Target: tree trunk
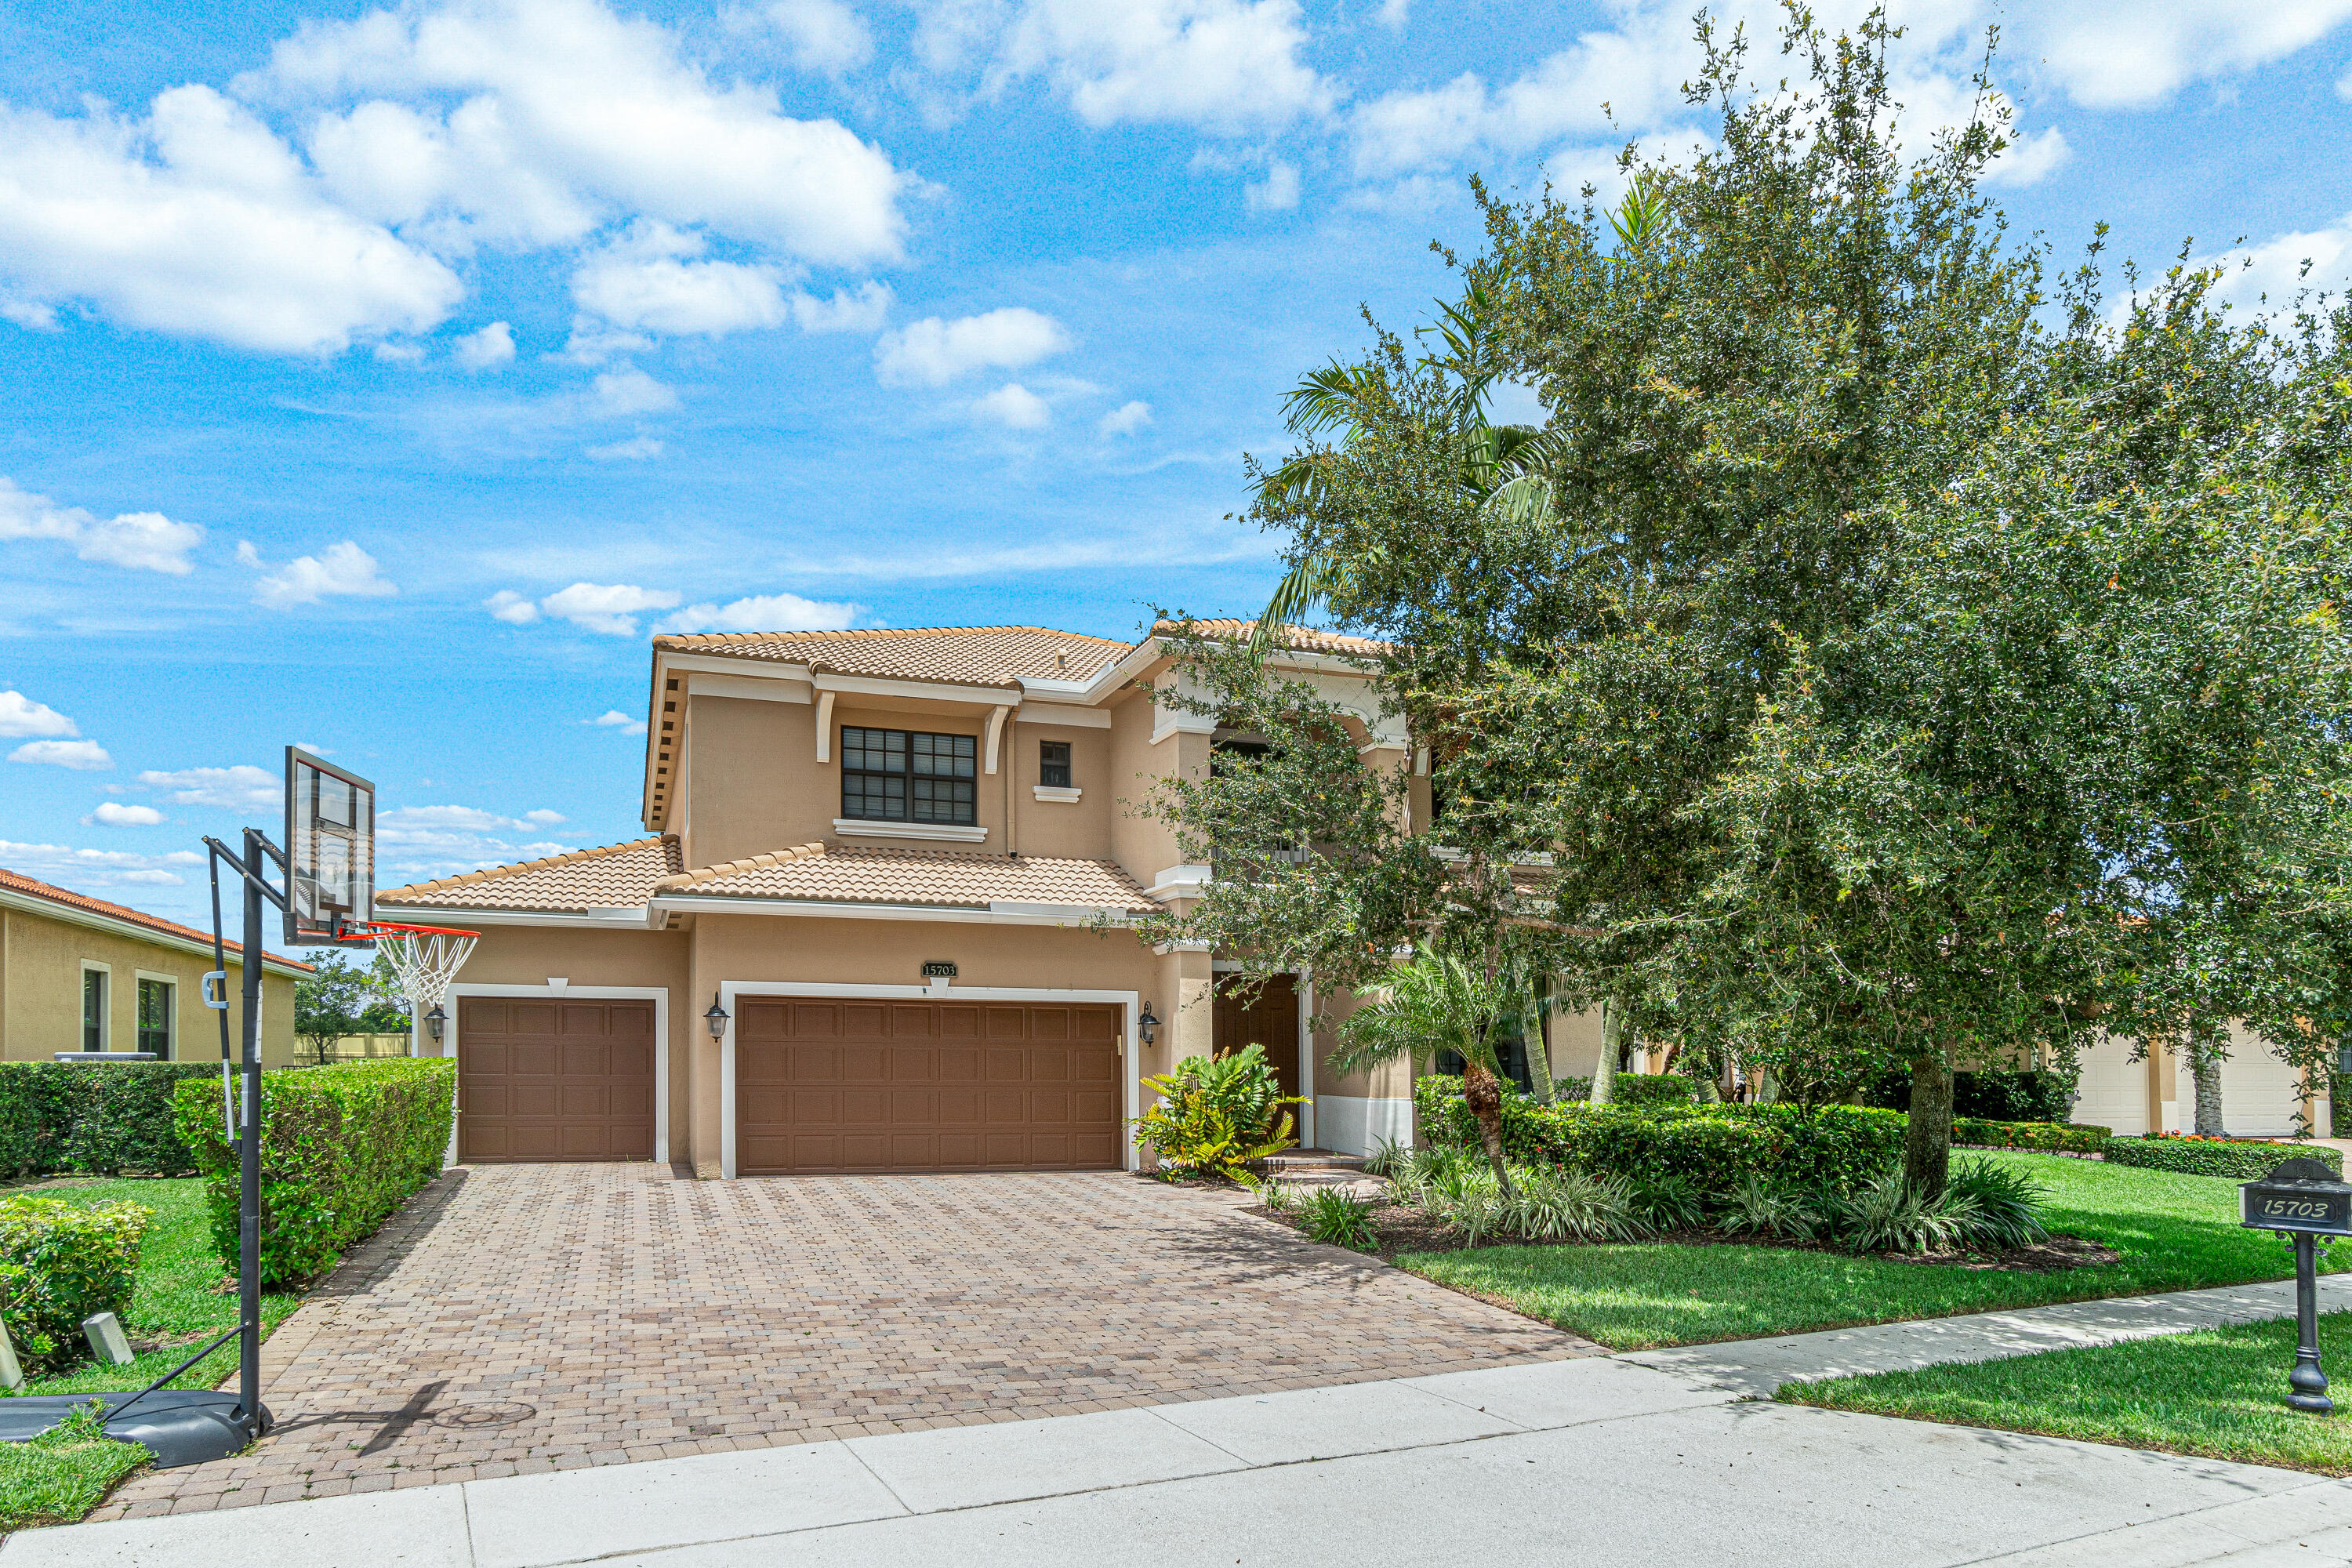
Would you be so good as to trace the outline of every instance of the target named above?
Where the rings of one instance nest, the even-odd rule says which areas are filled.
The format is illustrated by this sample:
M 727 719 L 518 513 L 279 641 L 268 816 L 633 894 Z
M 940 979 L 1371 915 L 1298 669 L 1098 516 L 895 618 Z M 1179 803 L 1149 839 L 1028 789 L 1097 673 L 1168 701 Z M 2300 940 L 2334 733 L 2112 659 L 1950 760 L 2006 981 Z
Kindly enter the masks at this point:
M 2218 1034 L 2201 1024 L 2191 1027 L 2187 1043 L 2187 1055 L 2194 1086 L 2194 1131 L 2200 1135 L 2219 1136 L 2226 1132 L 2221 1079 L 2222 1058 Z
M 1464 1076 L 1465 1099 L 1480 1127 L 1483 1145 L 1504 1196 L 1511 1196 L 1514 1191 L 1505 1161 L 1502 1136 L 1500 1084 L 1495 1075 L 1476 1061 L 1465 1061 Z
M 1932 1198 L 1942 1194 L 1948 1176 L 1953 1100 L 1952 1076 L 1940 1050 L 1922 1054 L 1912 1060 L 1905 1169 L 1906 1180 L 1913 1189 Z
M 1613 1081 L 1623 1044 L 1625 1010 L 1612 998 L 1602 1003 L 1603 1040 L 1589 1095 L 1590 1103 L 1608 1104 L 1613 1100 Z
M 1523 1042 L 1526 1052 L 1534 1097 L 1539 1104 L 1550 1105 L 1556 1098 L 1556 1087 L 1551 1075 L 1549 1059 L 1549 1046 L 1545 1025 L 1548 1010 L 1539 1005 L 1536 1013 L 1532 1037 Z

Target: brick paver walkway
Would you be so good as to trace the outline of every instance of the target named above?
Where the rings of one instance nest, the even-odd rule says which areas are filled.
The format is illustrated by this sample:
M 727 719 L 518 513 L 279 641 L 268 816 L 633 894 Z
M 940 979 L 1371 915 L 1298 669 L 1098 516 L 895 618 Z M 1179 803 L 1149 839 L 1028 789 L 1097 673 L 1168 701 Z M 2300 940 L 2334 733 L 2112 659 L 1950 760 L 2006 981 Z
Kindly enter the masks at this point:
M 663 1166 L 484 1166 L 446 1173 L 354 1255 L 265 1345 L 266 1396 L 279 1426 L 245 1457 L 139 1477 L 92 1518 L 132 1517 L 954 1425 L 1052 1415 L 1599 1353 L 1591 1343 L 1354 1255 L 1314 1245 L 1245 1209 L 1236 1195 L 1169 1187 L 1118 1173 L 679 1180 Z

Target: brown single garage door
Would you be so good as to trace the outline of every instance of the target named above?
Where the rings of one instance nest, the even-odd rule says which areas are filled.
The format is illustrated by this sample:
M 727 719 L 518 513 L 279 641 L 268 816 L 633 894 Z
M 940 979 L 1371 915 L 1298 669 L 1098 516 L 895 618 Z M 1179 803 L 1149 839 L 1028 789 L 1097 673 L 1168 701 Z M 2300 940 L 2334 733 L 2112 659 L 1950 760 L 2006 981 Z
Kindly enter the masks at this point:
M 1097 1169 L 1119 1166 L 1118 1010 L 1111 1005 L 743 998 L 739 1001 L 736 1026 L 737 1168 L 740 1174 Z
M 655 1012 L 652 1001 L 466 999 L 459 1002 L 459 1157 L 464 1162 L 577 1161 L 589 1162 L 650 1160 L 654 1154 Z

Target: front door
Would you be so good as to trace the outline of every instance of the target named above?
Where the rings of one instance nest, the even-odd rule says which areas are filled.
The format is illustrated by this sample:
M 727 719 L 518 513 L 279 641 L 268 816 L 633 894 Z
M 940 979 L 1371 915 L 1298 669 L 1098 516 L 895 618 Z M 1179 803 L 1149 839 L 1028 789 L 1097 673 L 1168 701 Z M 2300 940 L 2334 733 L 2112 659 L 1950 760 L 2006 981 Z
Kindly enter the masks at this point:
M 1292 976 L 1280 974 L 1265 982 L 1254 999 L 1247 999 L 1221 982 L 1213 1005 L 1213 1053 L 1223 1056 L 1255 1042 L 1260 1045 L 1276 1074 L 1284 1097 L 1298 1096 L 1301 1079 L 1298 1054 L 1298 999 Z

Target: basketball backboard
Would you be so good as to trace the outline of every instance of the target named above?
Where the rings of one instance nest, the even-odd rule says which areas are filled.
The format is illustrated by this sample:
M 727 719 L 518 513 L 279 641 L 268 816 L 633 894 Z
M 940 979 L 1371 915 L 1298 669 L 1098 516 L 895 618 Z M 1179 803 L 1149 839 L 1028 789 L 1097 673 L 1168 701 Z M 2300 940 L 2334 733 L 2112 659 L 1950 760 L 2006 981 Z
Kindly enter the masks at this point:
M 284 939 L 289 945 L 364 944 L 369 939 L 351 933 L 350 927 L 373 921 L 373 787 L 372 783 L 290 744 L 285 754 L 285 837 L 289 881 Z

